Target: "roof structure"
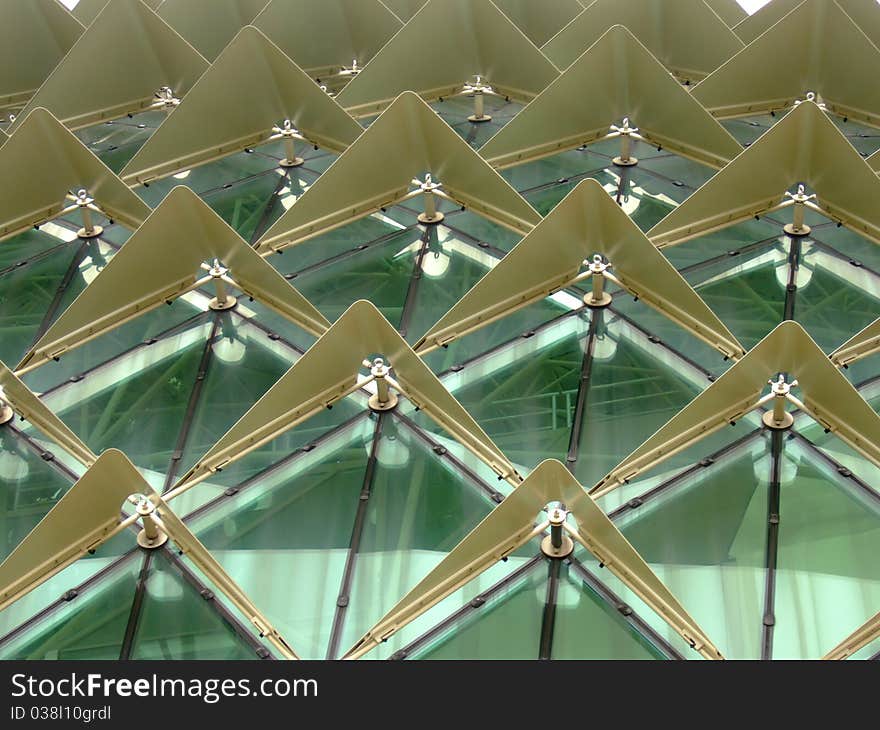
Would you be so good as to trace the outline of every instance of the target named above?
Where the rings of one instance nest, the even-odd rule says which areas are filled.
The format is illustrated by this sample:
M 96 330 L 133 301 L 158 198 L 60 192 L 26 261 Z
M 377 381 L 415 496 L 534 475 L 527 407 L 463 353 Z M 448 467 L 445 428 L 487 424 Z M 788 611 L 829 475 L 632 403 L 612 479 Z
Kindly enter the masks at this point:
M 682 80 L 693 82 L 702 79 L 741 49 L 743 44 L 718 15 L 702 0 L 681 0 L 671 3 L 660 0 L 595 0 L 576 18 L 542 46 L 542 50 L 557 67 L 564 70 L 614 25 L 624 25 L 671 71 Z
M 427 101 L 459 93 L 478 76 L 499 95 L 524 102 L 531 100 L 556 78 L 558 70 L 506 15 L 490 0 L 430 0 L 406 25 L 338 95 L 339 103 L 355 116 L 367 116 L 383 111 L 401 92 L 414 91 Z M 439 24 L 461 29 L 461 34 L 434 33 Z
M 498 168 L 525 162 L 590 143 L 608 136 L 611 127 L 628 118 L 644 140 L 713 167 L 721 168 L 742 151 L 742 147 L 668 72 L 625 26 L 612 27 L 509 123 L 481 148 L 481 155 Z
M 158 15 L 182 36 L 207 59 L 213 61 L 235 36 L 242 27 L 249 24 L 267 4 L 265 0 L 177 0 L 164 0 L 155 8 Z
M 814 191 L 816 198 L 810 201 L 811 208 L 865 236 L 876 243 L 880 243 L 880 219 L 875 212 L 873 201 L 880 192 L 880 182 L 870 167 L 828 117 L 815 103 L 807 101 L 801 104 L 688 199 L 647 233 L 658 248 L 674 245 L 760 215 L 765 215 L 792 205 L 793 198 L 785 192 L 801 183 Z
M 84 26 L 75 18 L 56 0 L 6 0 L 2 6 L 4 22 L 0 28 L 0 109 L 23 106 L 70 49 L 84 31 Z
M 166 86 L 176 98 L 182 98 L 209 65 L 204 58 L 140 0 L 110 0 L 105 7 L 33 95 L 12 129 L 34 108 L 43 107 L 49 110 L 69 128 L 76 129 L 154 106 L 158 100 L 157 94 Z
M 146 219 L 151 209 L 134 193 L 97 157 L 47 110 L 38 107 L 31 111 L 7 142 L 0 147 L 0 171 L 9 171 L 0 178 L 0 239 L 7 238 L 58 216 L 76 199 L 77 191 L 85 189 L 107 218 L 116 220 L 132 230 L 138 228 Z M 19 179 L 10 171 L 26 169 L 30 172 L 24 179 Z
M 530 205 L 430 108 L 415 93 L 405 92 L 390 106 L 295 204 L 278 219 L 259 241 L 258 249 L 264 252 L 275 251 L 295 245 L 388 206 L 422 193 L 413 192 L 414 178 L 430 174 L 434 185 L 440 184 L 444 193 L 457 203 L 508 228 L 525 234 L 541 219 Z
M 301 139 L 341 154 L 363 130 L 288 57 L 256 28 L 248 26 L 241 30 L 179 105 L 120 173 L 129 184 L 142 183 L 193 167 L 266 142 L 289 120 Z M 208 116 L 219 121 L 207 128 L 202 121 Z M 230 96 L 236 99 L 235 105 L 228 104 Z
M 655 308 L 728 357 L 741 357 L 745 351 L 721 321 L 595 180 L 587 180 L 581 183 L 443 317 L 416 345 L 417 352 L 438 347 L 577 282 L 596 277 L 609 279 L 635 297 Z
M 165 199 L 94 280 L 38 340 L 16 369 L 31 369 L 68 351 L 127 321 L 199 287 L 218 281 L 238 289 L 314 334 L 323 333 L 329 325 L 326 319 L 232 229 L 188 188 L 179 185 Z M 223 308 L 226 297 L 218 303 Z
M 733 28 L 734 32 L 747 44 L 765 32 L 800 5 L 804 0 L 772 0 L 751 15 L 743 17 Z M 880 18 L 877 17 L 875 0 L 825 0 L 826 3 L 834 2 L 844 10 L 859 27 L 876 45 L 880 37 Z
M 764 113 L 788 108 L 811 93 L 819 97 L 829 110 L 841 116 L 876 126 L 880 117 L 880 95 L 869 82 L 880 68 L 880 51 L 845 11 L 834 0 L 806 0 L 693 88 L 693 96 L 716 116 L 722 118 Z M 780 56 L 789 59 L 784 67 L 765 73 Z M 848 48 L 845 59 L 839 52 L 839 48 Z

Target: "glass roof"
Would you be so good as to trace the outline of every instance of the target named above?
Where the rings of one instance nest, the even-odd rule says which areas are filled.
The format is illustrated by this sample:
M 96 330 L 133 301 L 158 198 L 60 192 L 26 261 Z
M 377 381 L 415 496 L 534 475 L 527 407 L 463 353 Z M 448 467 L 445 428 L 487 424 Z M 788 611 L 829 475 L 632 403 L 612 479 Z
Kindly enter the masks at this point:
M 749 17 L 734 2 L 687 0 L 720 59 L 663 41 L 634 20 L 639 2 L 552 2 L 543 14 L 521 0 L 358 3 L 298 0 L 296 30 L 281 3 L 225 0 L 214 21 L 194 25 L 177 1 L 111 0 L 104 9 L 46 1 L 38 13 L 22 14 L 22 33 L 43 39 L 45 75 L 0 76 L 0 619 L 0 658 L 55 659 L 708 659 L 875 658 L 880 647 L 880 570 L 872 559 L 880 533 L 880 254 L 878 109 L 851 110 L 860 79 L 844 84 L 831 63 L 804 88 L 752 83 L 768 37 L 820 17 L 833 43 L 859 33 L 861 67 L 880 70 L 880 53 L 867 38 L 880 14 L 849 17 L 844 0 L 775 1 Z M 73 98 L 64 88 L 80 52 L 124 22 L 138 42 L 101 61 L 114 81 Z M 439 33 L 407 69 L 402 61 L 437 17 L 457 26 L 468 42 L 457 51 Z M 300 40 L 306 22 L 336 29 L 320 54 Z M 169 59 L 165 81 L 154 66 L 126 72 L 151 53 Z M 677 22 L 667 4 L 651 1 L 663 22 Z M 220 95 L 233 67 L 237 94 Z

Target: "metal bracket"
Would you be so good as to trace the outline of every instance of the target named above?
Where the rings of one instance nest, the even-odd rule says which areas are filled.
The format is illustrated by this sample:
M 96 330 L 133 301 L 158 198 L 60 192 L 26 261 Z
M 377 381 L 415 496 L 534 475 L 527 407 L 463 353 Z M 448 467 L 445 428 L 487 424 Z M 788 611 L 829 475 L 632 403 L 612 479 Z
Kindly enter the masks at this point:
M 94 225 L 92 218 L 92 212 L 102 213 L 101 209 L 96 205 L 94 200 L 89 194 L 88 190 L 83 188 L 78 190 L 75 196 L 67 196 L 73 200 L 73 205 L 69 206 L 60 212 L 61 216 L 79 209 L 81 214 L 83 223 L 83 227 L 77 232 L 77 236 L 82 239 L 90 239 L 99 236 L 103 233 L 103 227 L 99 225 Z
M 143 528 L 137 536 L 138 545 L 145 549 L 156 549 L 164 545 L 168 539 L 168 534 L 163 530 L 161 522 L 158 518 L 155 505 L 143 494 L 132 494 L 128 499 L 131 503 L 136 505 L 136 511 L 142 520 Z
M 342 77 L 348 77 L 352 78 L 358 75 L 362 70 L 362 69 L 358 64 L 357 58 L 354 58 L 350 67 L 343 66 L 341 70 L 338 75 Z
M 796 194 L 786 191 L 784 197 L 789 198 L 793 207 L 793 222 L 785 225 L 784 230 L 787 235 L 797 237 L 809 235 L 812 228 L 804 223 L 804 219 L 806 204 L 816 199 L 816 194 L 806 195 L 804 184 L 799 184 Z
M 612 301 L 612 296 L 604 290 L 606 277 L 605 273 L 611 266 L 610 262 L 604 263 L 601 255 L 596 254 L 593 258 L 592 262 L 588 264 L 588 274 L 592 281 L 592 292 L 583 297 L 585 305 L 592 308 L 603 308 L 608 306 Z
M 368 360 L 364 360 L 364 366 L 369 367 L 373 378 L 377 388 L 377 393 L 369 397 L 368 404 L 371 410 L 375 412 L 384 412 L 392 410 L 398 405 L 398 395 L 389 388 L 389 379 L 390 368 L 380 357 L 373 360 L 372 363 Z
M 630 127 L 630 121 L 628 117 L 624 117 L 621 126 L 611 125 L 610 130 L 609 138 L 619 136 L 621 141 L 621 154 L 613 159 L 613 164 L 620 166 L 633 166 L 638 164 L 638 159 L 631 155 L 632 143 L 633 138 L 640 139 L 642 138 L 638 135 L 639 129 L 635 127 Z
M 466 83 L 463 87 L 463 91 L 464 95 L 473 96 L 474 100 L 474 114 L 468 117 L 469 121 L 475 123 L 489 122 L 493 118 L 489 115 L 485 114 L 484 105 L 484 94 L 489 94 L 494 93 L 492 87 L 483 82 L 481 75 L 475 75 L 475 81 Z
M 159 109 L 164 110 L 169 113 L 175 109 L 180 104 L 181 100 L 174 96 L 173 90 L 167 86 L 163 86 L 154 94 L 156 101 L 151 105 L 150 109 Z
M 793 105 L 795 108 L 806 101 L 815 103 L 822 110 L 828 112 L 827 107 L 822 98 L 818 93 L 809 90 L 805 95 L 804 99 L 795 100 Z
M 423 224 L 428 225 L 438 224 L 445 218 L 444 214 L 436 209 L 435 192 L 441 187 L 441 183 L 435 183 L 432 179 L 432 175 L 427 173 L 424 182 L 415 181 L 424 195 L 424 203 L 425 207 L 424 212 L 418 215 L 418 221 Z
M 574 544 L 572 540 L 564 531 L 564 527 L 568 514 L 566 510 L 559 508 L 554 508 L 549 511 L 549 517 L 550 535 L 545 537 L 542 541 L 541 546 L 541 550 L 547 557 L 555 559 L 562 559 L 567 557 L 573 552 Z
M 790 383 L 786 383 L 784 374 L 780 374 L 777 381 L 770 380 L 771 390 L 773 397 L 773 409 L 764 413 L 762 417 L 763 424 L 768 428 L 774 430 L 787 430 L 793 425 L 794 419 L 792 415 L 785 410 L 785 404 L 788 399 L 791 388 L 798 385 L 798 381 L 794 380 Z
M 305 139 L 296 128 L 294 128 L 290 119 L 285 119 L 280 127 L 276 126 L 272 128 L 273 135 L 269 137 L 269 141 L 284 140 L 286 158 L 280 162 L 280 166 L 290 168 L 300 166 L 304 163 L 304 159 L 295 155 L 295 141 Z
M 216 296 L 210 300 L 209 307 L 214 311 L 223 311 L 231 309 L 237 305 L 237 301 L 236 297 L 229 295 L 227 291 L 227 276 L 228 270 L 220 264 L 219 260 L 215 259 L 212 266 L 207 269 L 214 283 Z

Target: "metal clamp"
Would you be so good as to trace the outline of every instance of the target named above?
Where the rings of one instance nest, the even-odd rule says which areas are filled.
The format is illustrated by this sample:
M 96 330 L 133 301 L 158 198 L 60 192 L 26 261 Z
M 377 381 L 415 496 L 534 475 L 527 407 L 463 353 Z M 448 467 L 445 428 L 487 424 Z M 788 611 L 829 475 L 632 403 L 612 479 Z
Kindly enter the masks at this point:
M 172 111 L 179 105 L 181 100 L 175 97 L 172 89 L 167 86 L 162 86 L 154 95 L 156 100 L 150 107 L 154 109 L 162 109 L 170 113 Z
M 368 359 L 363 362 L 364 366 L 370 368 L 371 375 L 376 385 L 377 390 L 376 394 L 370 396 L 368 402 L 369 408 L 375 412 L 383 412 L 393 410 L 398 404 L 398 395 L 389 388 L 389 380 L 390 368 L 381 357 L 377 357 L 371 363 Z
M 222 266 L 218 259 L 214 259 L 214 262 L 208 270 L 208 273 L 212 279 L 215 289 L 215 297 L 210 300 L 209 305 L 210 309 L 217 311 L 223 311 L 231 309 L 237 305 L 237 301 L 236 297 L 230 295 L 227 290 L 227 279 L 228 269 Z
M 144 494 L 132 494 L 128 499 L 131 503 L 136 505 L 136 512 L 140 518 L 143 526 L 137 537 L 138 545 L 145 549 L 155 549 L 160 547 L 168 541 L 168 534 L 162 529 L 163 525 L 158 517 L 156 507 Z
M 611 125 L 609 137 L 619 136 L 621 141 L 621 151 L 619 156 L 613 158 L 613 164 L 620 166 L 633 166 L 638 163 L 638 159 L 631 154 L 633 138 L 640 139 L 638 128 L 630 126 L 630 121 L 628 117 L 624 117 L 621 126 Z
M 295 140 L 304 140 L 304 138 L 300 133 L 292 124 L 291 119 L 285 119 L 281 126 L 276 126 L 272 128 L 273 135 L 268 139 L 271 141 L 282 139 L 284 142 L 286 158 L 280 162 L 280 166 L 289 168 L 294 167 L 301 166 L 304 162 L 303 158 L 296 156 L 295 149 Z
M 430 173 L 427 173 L 424 182 L 413 181 L 419 185 L 419 188 L 424 195 L 424 212 L 418 215 L 418 221 L 423 224 L 430 225 L 440 223 L 444 218 L 444 214 L 436 209 L 435 192 L 441 187 L 441 183 L 433 181 Z
M 809 90 L 805 95 L 805 99 L 794 100 L 794 108 L 805 102 L 814 102 L 818 107 L 824 111 L 827 111 L 827 107 L 822 98 L 818 93 Z
M 785 403 L 789 398 L 790 390 L 798 385 L 798 381 L 794 379 L 791 383 L 787 383 L 783 374 L 780 374 L 777 381 L 772 380 L 768 381 L 771 386 L 771 393 L 773 397 L 773 409 L 764 413 L 762 417 L 762 421 L 765 426 L 773 430 L 787 430 L 793 425 L 794 419 L 792 415 L 785 410 Z
M 584 295 L 583 299 L 586 306 L 593 308 L 603 308 L 609 306 L 612 300 L 612 296 L 604 289 L 606 277 L 606 271 L 612 266 L 610 262 L 604 262 L 601 255 L 596 254 L 588 265 L 588 273 L 591 279 L 592 287 L 591 293 Z
M 805 236 L 811 233 L 811 227 L 804 223 L 804 217 L 806 204 L 816 199 L 816 194 L 806 195 L 804 184 L 799 184 L 795 195 L 788 191 L 785 192 L 784 197 L 789 198 L 793 207 L 793 222 L 785 225 L 784 228 L 785 233 L 790 236 Z
M 463 87 L 463 93 L 474 97 L 474 114 L 469 116 L 468 120 L 475 123 L 489 122 L 493 118 L 489 115 L 485 114 L 484 101 L 484 95 L 494 93 L 492 87 L 483 82 L 481 75 L 475 75 L 473 82 L 466 83 Z
M 101 209 L 96 205 L 94 200 L 86 189 L 79 189 L 74 198 L 74 204 L 65 209 L 62 213 L 71 212 L 78 209 L 82 215 L 83 227 L 77 232 L 77 236 L 82 239 L 87 239 L 94 238 L 101 235 L 104 230 L 102 226 L 93 224 L 92 212 L 102 213 Z
M 573 541 L 564 531 L 565 524 L 568 514 L 566 510 L 557 507 L 549 510 L 548 518 L 550 530 L 550 535 L 545 537 L 542 541 L 541 546 L 542 552 L 548 557 L 558 559 L 562 559 L 567 557 L 573 552 L 574 546 Z
M 350 67 L 343 66 L 338 76 L 347 77 L 352 77 L 356 76 L 361 72 L 362 68 L 358 64 L 357 58 L 354 58 Z

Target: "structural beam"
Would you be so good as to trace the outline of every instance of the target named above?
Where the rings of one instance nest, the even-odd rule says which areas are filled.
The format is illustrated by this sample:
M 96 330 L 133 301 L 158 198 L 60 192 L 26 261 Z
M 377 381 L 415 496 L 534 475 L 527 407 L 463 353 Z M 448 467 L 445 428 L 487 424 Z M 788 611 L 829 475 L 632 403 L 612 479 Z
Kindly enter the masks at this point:
M 668 72 L 643 44 L 626 28 L 616 24 L 605 33 L 534 100 L 482 147 L 479 153 L 494 166 L 502 168 L 540 158 L 617 135 L 610 129 L 627 117 L 638 129 L 637 138 L 715 168 L 721 168 L 742 151 L 741 145 Z
M 85 190 L 104 216 L 132 229 L 139 227 L 152 210 L 73 134 L 45 109 L 36 108 L 31 111 L 8 141 L 0 146 L 0 241 L 66 213 L 80 190 Z
M 728 357 L 738 358 L 744 355 L 743 347 L 693 289 L 595 180 L 589 179 L 582 182 L 460 300 L 414 347 L 421 354 L 457 339 L 557 291 L 582 281 L 592 280 L 593 290 L 585 299 L 588 306 L 605 306 L 612 300 L 604 288 L 606 279 L 628 291 Z
M 48 109 L 69 128 L 76 129 L 147 109 L 164 107 L 164 102 L 160 97 L 166 87 L 173 98 L 182 98 L 206 69 L 209 63 L 191 46 L 140 0 L 110 0 L 105 7 L 35 93 L 10 130 L 16 129 L 22 118 L 39 106 Z
M 845 367 L 880 351 L 880 319 L 877 319 L 855 335 L 838 348 L 830 355 L 830 359 L 839 367 Z
M 515 551 L 525 543 L 549 530 L 551 542 L 555 530 L 562 530 L 560 538 L 573 539 L 581 544 L 660 616 L 699 653 L 707 659 L 723 659 L 721 654 L 677 600 L 610 520 L 559 461 L 549 460 L 544 462 L 470 533 L 420 582 L 347 653 L 346 658 L 360 658 L 445 598 Z M 564 509 L 550 509 L 548 505 L 562 502 Z M 542 514 L 546 507 L 549 515 Z
M 762 418 L 771 429 L 785 429 L 793 422 L 786 408 L 804 411 L 828 431 L 834 433 L 875 465 L 880 466 L 880 417 L 862 397 L 800 325 L 787 320 L 778 326 L 733 366 L 617 466 L 589 491 L 597 499 L 725 426 L 763 406 L 771 408 Z M 773 382 L 769 394 L 762 395 L 769 379 Z M 793 388 L 799 390 L 799 398 L 792 395 Z
M 29 371 L 140 315 L 198 287 L 213 287 L 217 295 L 211 305 L 215 310 L 234 307 L 235 299 L 226 292 L 232 287 L 255 299 L 317 337 L 329 327 L 329 322 L 295 289 L 189 188 L 177 186 L 165 199 L 70 306 L 49 328 L 22 360 L 16 371 Z
M 495 93 L 523 102 L 530 101 L 556 78 L 559 71 L 491 0 L 430 0 L 406 25 L 338 95 L 339 103 L 355 116 L 371 115 L 382 111 L 403 91 L 413 91 L 428 101 L 462 93 L 463 87 L 478 76 L 491 86 Z
M 248 26 L 241 30 L 181 102 L 120 173 L 128 184 L 142 183 L 187 169 L 269 141 L 285 122 L 290 122 L 291 132 L 301 144 L 315 144 L 337 153 L 343 152 L 362 132 L 362 128 L 304 72 L 258 29 Z
M 486 434 L 374 306 L 367 301 L 359 301 L 350 307 L 340 318 L 292 367 L 179 481 L 168 497 L 170 499 L 337 402 L 343 397 L 372 382 L 376 388 L 370 406 L 375 410 L 390 410 L 396 405 L 398 393 L 404 396 L 503 478 L 515 485 L 522 481 L 515 468 Z M 371 375 L 366 378 L 359 376 L 359 370 L 366 365 L 371 367 Z M 364 362 L 366 357 L 380 355 L 379 362 Z
M 814 102 L 803 102 L 648 232 L 648 237 L 660 248 L 677 244 L 786 207 L 792 207 L 796 224 L 798 214 L 808 207 L 880 244 L 880 212 L 876 204 L 880 191 L 880 180 L 837 127 Z M 796 184 L 810 186 L 816 196 L 785 194 Z
M 825 655 L 822 659 L 829 660 L 842 660 L 850 657 L 879 637 L 880 637 L 880 613 L 876 614 Z
M 265 253 L 290 247 L 409 198 L 422 198 L 425 202 L 425 220 L 429 223 L 441 220 L 432 207 L 436 195 L 442 195 L 503 226 L 524 235 L 541 220 L 540 215 L 448 125 L 414 93 L 405 92 L 353 143 L 292 207 L 281 216 L 258 242 L 258 250 Z
M 595 0 L 576 18 L 542 46 L 542 50 L 558 68 L 565 69 L 610 28 L 616 25 L 624 25 L 641 41 L 666 68 L 683 81 L 693 82 L 702 79 L 743 48 L 743 43 L 710 7 L 702 0 Z

